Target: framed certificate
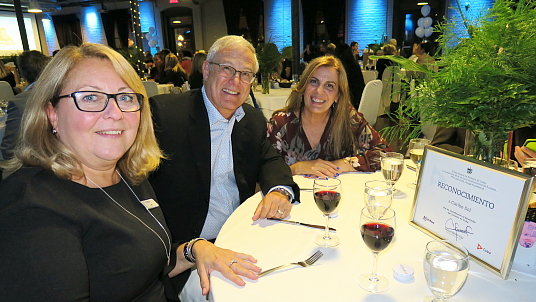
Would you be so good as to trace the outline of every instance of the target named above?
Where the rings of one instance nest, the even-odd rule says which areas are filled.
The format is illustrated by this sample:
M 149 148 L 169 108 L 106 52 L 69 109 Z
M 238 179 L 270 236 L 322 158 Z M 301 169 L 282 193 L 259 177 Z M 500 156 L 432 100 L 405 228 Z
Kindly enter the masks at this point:
M 513 258 L 528 207 L 533 180 L 530 176 L 431 146 L 426 146 L 410 219 L 410 224 L 435 238 L 455 241 L 463 245 L 471 253 L 471 259 L 507 280 L 512 264 Z

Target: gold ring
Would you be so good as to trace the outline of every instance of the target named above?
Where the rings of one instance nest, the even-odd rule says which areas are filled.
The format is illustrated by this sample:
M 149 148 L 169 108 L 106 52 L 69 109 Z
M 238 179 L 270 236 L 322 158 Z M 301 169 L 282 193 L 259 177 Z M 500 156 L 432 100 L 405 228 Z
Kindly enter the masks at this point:
M 233 264 L 237 263 L 237 261 L 236 260 L 232 260 L 229 265 L 230 268 Z
M 283 211 L 278 209 L 277 212 L 282 215 L 285 213 Z

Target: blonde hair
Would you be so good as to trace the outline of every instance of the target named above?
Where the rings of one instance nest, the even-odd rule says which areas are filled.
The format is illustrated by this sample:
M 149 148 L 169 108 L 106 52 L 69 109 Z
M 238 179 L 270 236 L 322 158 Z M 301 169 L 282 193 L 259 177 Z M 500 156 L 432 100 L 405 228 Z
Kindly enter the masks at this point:
M 396 51 L 396 47 L 394 45 L 390 44 L 386 44 L 383 48 L 384 55 L 390 55 L 395 53 Z
M 47 110 L 49 103 L 56 107 L 59 102 L 58 97 L 64 87 L 69 80 L 69 74 L 85 59 L 94 58 L 109 61 L 121 79 L 136 93 L 142 94 L 144 98 L 140 111 L 140 123 L 136 137 L 132 145 L 122 157 L 118 160 L 117 165 L 121 172 L 126 177 L 134 184 L 139 184 L 147 177 L 149 173 L 157 168 L 163 155 L 158 146 L 154 133 L 150 107 L 146 92 L 137 74 L 125 58 L 109 47 L 97 44 L 85 43 L 80 46 L 71 46 L 64 48 L 50 61 L 33 87 L 22 119 L 20 136 L 18 144 L 15 150 L 15 157 L 3 165 L 10 173 L 22 166 L 34 166 L 53 171 L 57 176 L 69 179 L 85 177 L 82 166 L 75 153 L 64 145 L 52 132 L 52 126 L 47 115 Z
M 0 78 L 3 78 L 5 77 L 9 74 L 10 70 L 9 72 L 5 66 L 4 62 L 1 59 L 0 61 Z
M 341 158 L 344 151 L 349 147 L 354 148 L 355 144 L 354 137 L 351 128 L 351 109 L 353 108 L 350 102 L 350 96 L 347 75 L 345 70 L 340 60 L 333 56 L 321 56 L 311 61 L 302 74 L 300 81 L 295 89 L 294 88 L 286 102 L 286 106 L 283 109 L 275 111 L 273 115 L 275 115 L 279 112 L 299 112 L 300 124 L 300 131 L 303 131 L 301 121 L 301 115 L 304 104 L 304 94 L 307 86 L 313 76 L 320 67 L 331 67 L 335 69 L 339 75 L 338 82 L 339 91 L 338 92 L 338 103 L 334 103 L 331 110 L 331 121 L 329 130 L 328 153 L 337 158 Z
M 165 71 L 172 70 L 173 72 L 177 72 L 182 71 L 180 72 L 186 73 L 186 72 L 182 67 L 177 56 L 173 54 L 167 54 L 164 61 L 164 69 Z

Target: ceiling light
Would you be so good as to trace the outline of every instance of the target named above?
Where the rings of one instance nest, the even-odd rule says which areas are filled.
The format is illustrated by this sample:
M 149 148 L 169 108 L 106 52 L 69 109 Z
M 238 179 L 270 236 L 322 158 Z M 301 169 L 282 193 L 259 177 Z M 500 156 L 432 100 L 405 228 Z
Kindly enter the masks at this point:
M 41 7 L 40 6 L 37 2 L 36 0 L 30 0 L 28 7 L 28 12 L 31 13 L 41 13 L 42 11 Z
M 428 5 L 428 2 L 418 2 L 417 5 L 421 6 L 426 5 Z
M 183 23 L 179 20 L 177 20 L 173 21 L 174 24 L 178 24 Z
M 37 2 L 36 0 L 30 0 L 27 11 L 30 13 L 41 13 L 42 11 L 41 7 L 40 6 Z

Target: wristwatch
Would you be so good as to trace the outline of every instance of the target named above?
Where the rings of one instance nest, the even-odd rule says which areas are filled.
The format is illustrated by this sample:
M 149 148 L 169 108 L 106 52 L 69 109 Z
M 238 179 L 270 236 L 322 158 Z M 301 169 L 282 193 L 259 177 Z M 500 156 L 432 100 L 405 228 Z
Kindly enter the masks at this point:
M 292 202 L 292 195 L 288 190 L 281 188 L 276 188 L 269 192 L 277 192 L 287 197 L 288 201 Z

